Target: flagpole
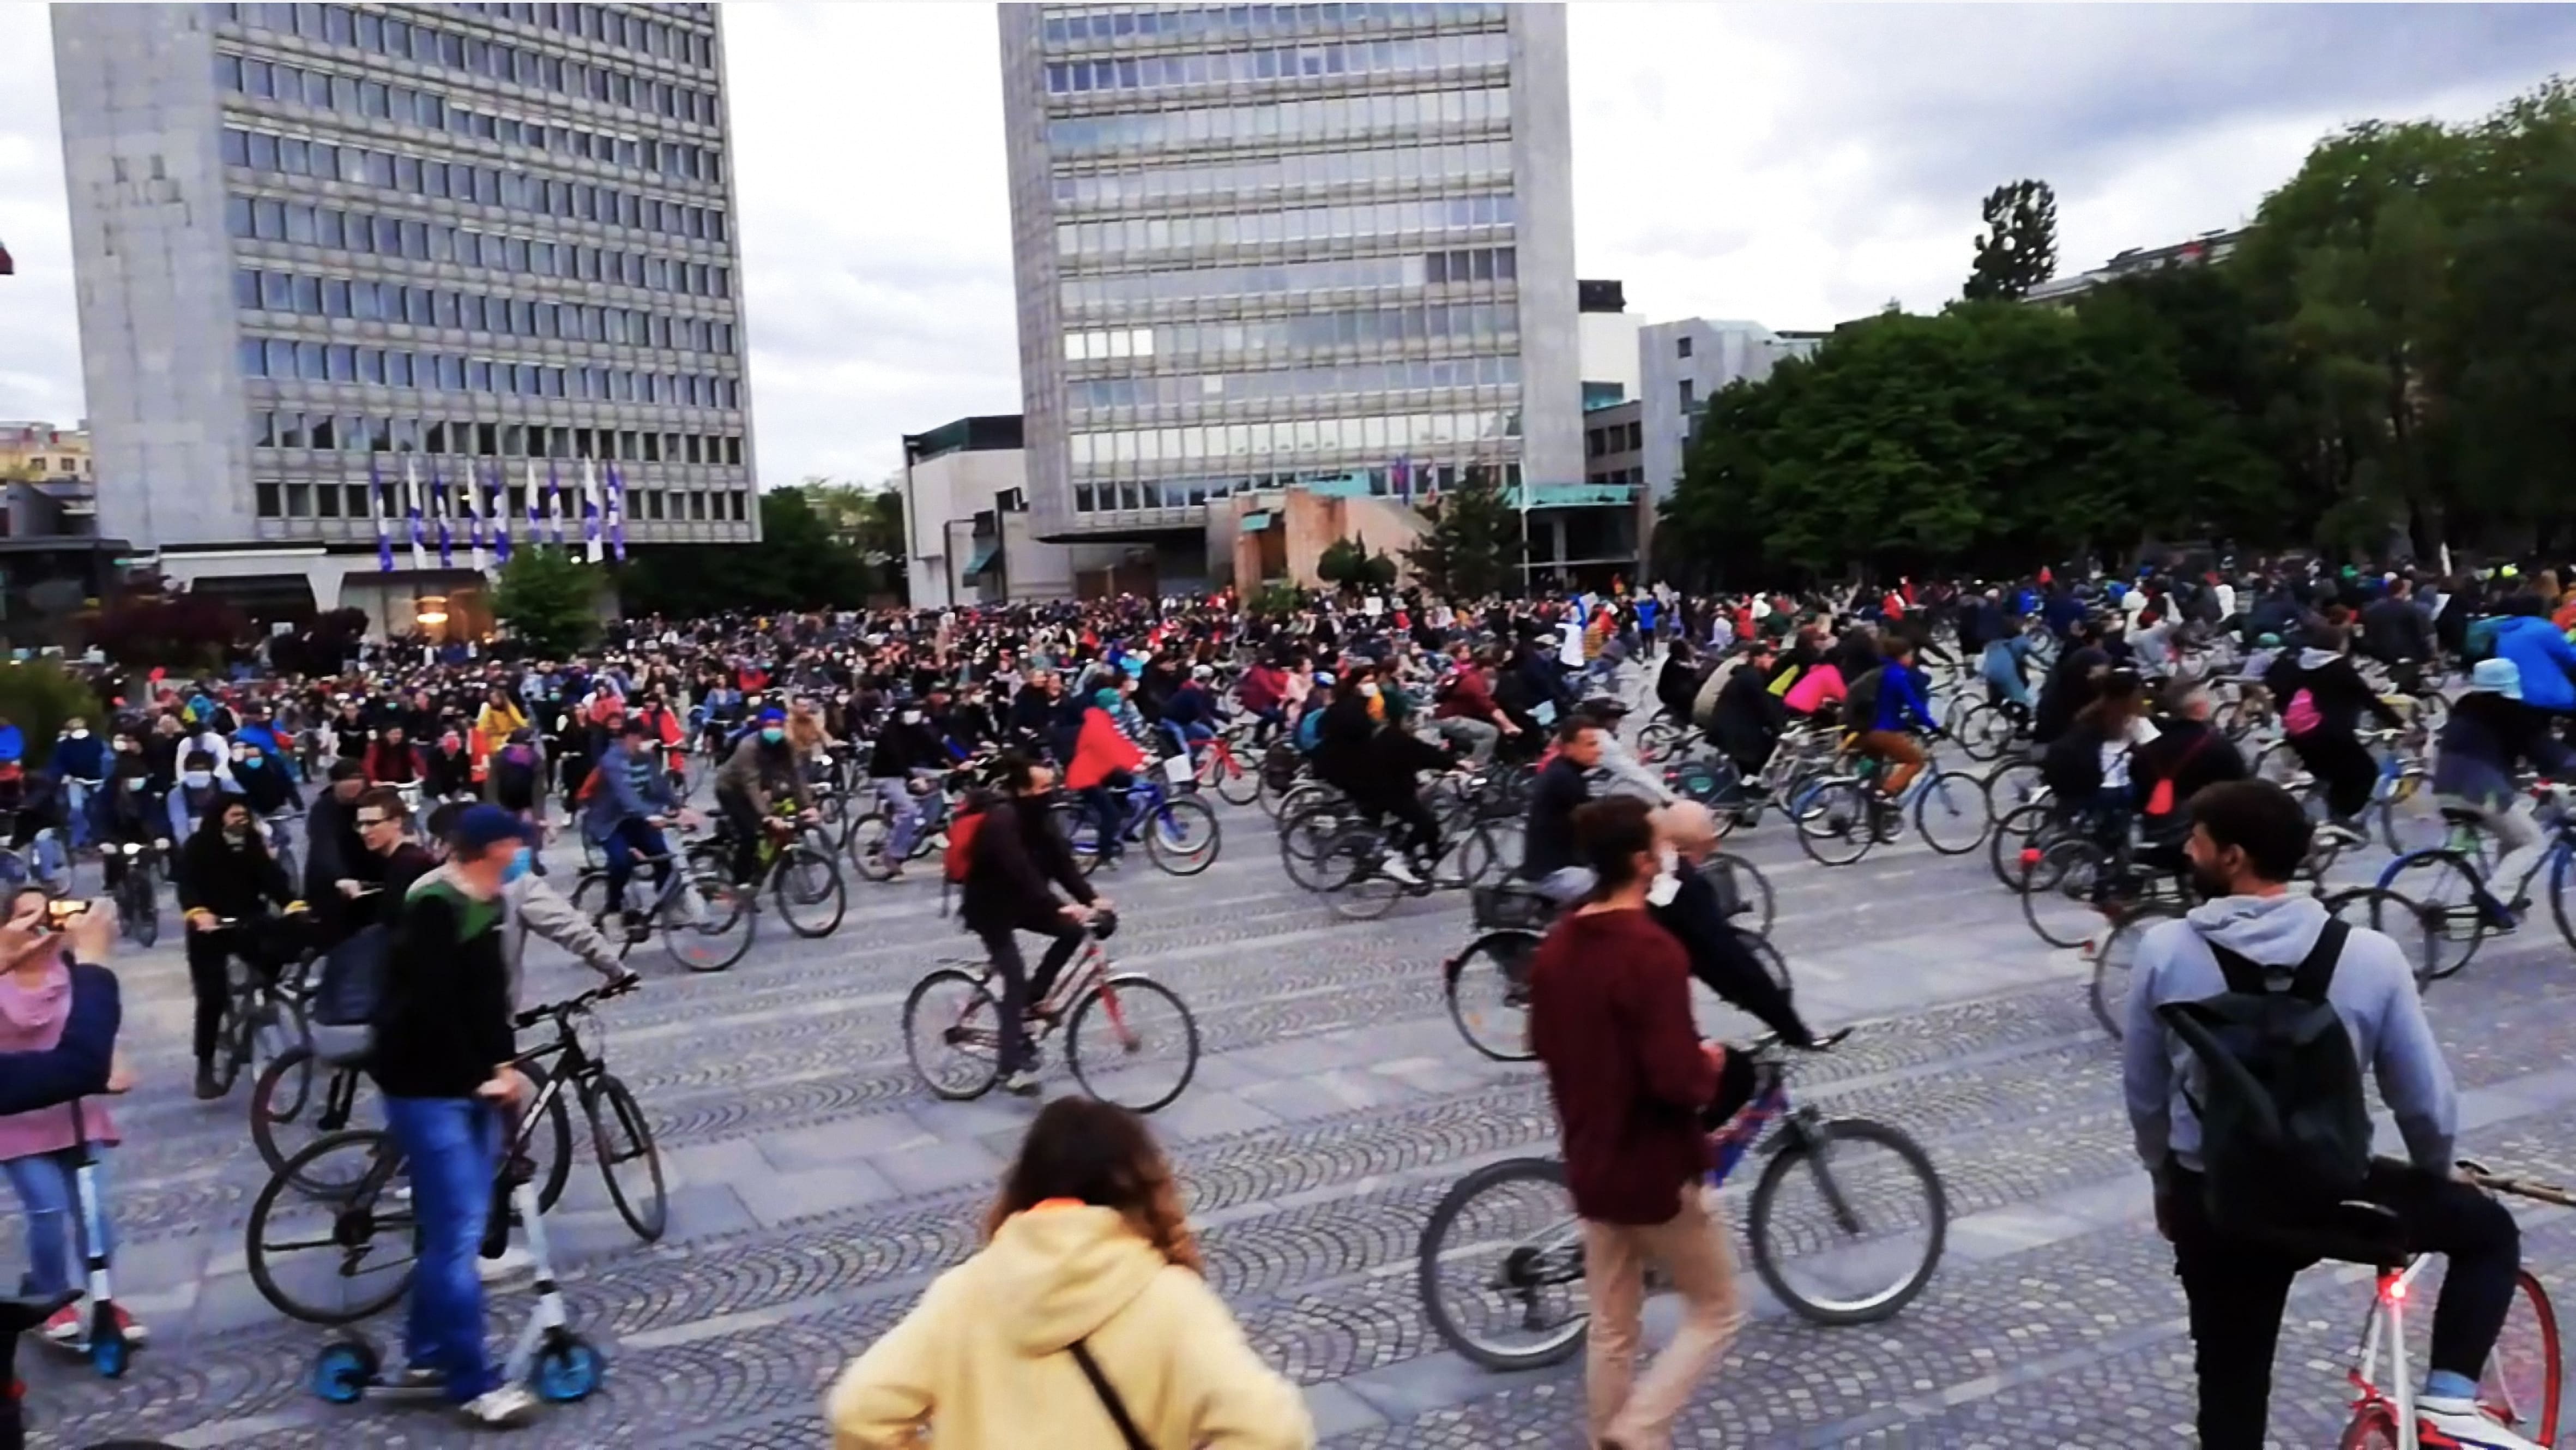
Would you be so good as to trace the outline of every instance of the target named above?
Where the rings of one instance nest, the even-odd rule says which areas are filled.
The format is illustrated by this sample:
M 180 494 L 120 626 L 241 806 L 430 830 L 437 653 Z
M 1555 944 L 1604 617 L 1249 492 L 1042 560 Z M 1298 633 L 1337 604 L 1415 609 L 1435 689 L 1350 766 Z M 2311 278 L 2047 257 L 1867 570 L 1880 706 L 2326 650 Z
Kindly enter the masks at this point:
M 595 460 L 586 457 L 583 461 L 582 500 L 584 524 L 586 562 L 603 563 L 604 555 L 600 516 L 600 497 Z
M 478 572 L 488 572 L 488 562 L 485 548 L 484 527 L 483 484 L 473 465 L 469 461 L 463 481 L 466 491 L 466 503 L 469 520 L 470 555 L 472 567 Z
M 391 573 L 395 567 L 392 549 L 388 500 L 382 479 L 378 456 L 371 454 L 369 464 L 370 507 L 375 516 L 380 573 Z
M 425 571 L 427 567 L 425 553 L 416 455 L 405 455 L 405 493 L 411 562 L 413 571 Z

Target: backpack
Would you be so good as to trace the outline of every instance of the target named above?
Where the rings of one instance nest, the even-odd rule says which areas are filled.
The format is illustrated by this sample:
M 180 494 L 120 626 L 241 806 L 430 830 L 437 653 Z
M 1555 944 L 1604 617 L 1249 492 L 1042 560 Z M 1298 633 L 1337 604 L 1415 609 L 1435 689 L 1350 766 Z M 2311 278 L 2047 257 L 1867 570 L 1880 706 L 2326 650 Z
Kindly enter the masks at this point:
M 967 793 L 947 826 L 947 841 L 942 860 L 942 874 L 945 882 L 962 886 L 968 878 L 974 845 L 991 802 L 981 791 Z
M 2100 791 L 2103 781 L 2101 748 L 2104 742 L 2100 731 L 2088 724 L 2078 728 L 2070 728 L 2047 748 L 2041 760 L 2041 778 L 2056 798 L 2069 803 L 2084 803 Z
M 2292 695 L 2283 712 L 2284 732 L 2293 737 L 2308 735 L 2322 727 L 2324 721 L 2311 690 L 2302 685 Z
M 1876 730 L 1879 697 L 1884 675 L 1884 665 L 1865 672 L 1848 685 L 1841 715 L 1846 728 L 1861 731 Z
M 312 1051 L 319 1060 L 339 1067 L 362 1064 L 372 1051 L 374 1026 L 382 1006 L 391 933 L 386 925 L 374 922 L 331 949 L 319 962 L 317 978 L 306 1012 Z
M 2205 1082 L 2201 1098 L 2185 1097 L 2201 1122 L 2205 1204 L 2212 1222 L 2225 1229 L 2256 1230 L 2314 1221 L 2360 1189 L 2368 1173 L 2372 1130 L 2352 1040 L 2326 995 L 2350 933 L 2345 923 L 2330 918 L 2285 991 L 2269 990 L 2265 968 L 2214 942 L 2209 945 L 2229 990 L 2202 1001 L 2164 1003 L 2157 1013 L 2202 1066 Z

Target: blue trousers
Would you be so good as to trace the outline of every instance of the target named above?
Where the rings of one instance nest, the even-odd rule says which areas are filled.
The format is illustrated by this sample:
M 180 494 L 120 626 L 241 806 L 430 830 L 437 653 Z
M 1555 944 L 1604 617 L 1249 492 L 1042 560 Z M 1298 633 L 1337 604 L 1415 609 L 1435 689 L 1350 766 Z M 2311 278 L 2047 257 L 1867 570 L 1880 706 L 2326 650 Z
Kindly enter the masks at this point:
M 620 821 L 602 842 L 607 898 L 616 910 L 624 911 L 627 901 L 627 888 L 640 857 L 668 855 L 669 847 L 662 833 L 641 818 L 630 817 Z M 666 862 L 652 866 L 653 878 L 658 889 L 669 869 Z
M 443 1372 L 447 1398 L 460 1404 L 496 1389 L 499 1376 L 487 1357 L 483 1337 L 483 1289 L 474 1263 L 487 1225 L 500 1148 L 500 1121 L 497 1112 L 479 1099 L 386 1098 L 386 1122 L 405 1155 L 412 1187 L 418 1250 L 405 1331 L 406 1363 Z
M 0 1166 L 17 1197 L 24 1215 L 28 1268 L 20 1291 L 23 1297 L 47 1298 L 67 1292 L 85 1281 L 85 1257 L 90 1247 L 75 1195 L 75 1152 L 67 1149 L 10 1160 Z M 108 1150 L 102 1143 L 90 1149 L 100 1168 L 95 1182 L 102 1199 L 100 1252 L 113 1255 L 114 1228 L 104 1207 L 107 1191 L 105 1167 Z

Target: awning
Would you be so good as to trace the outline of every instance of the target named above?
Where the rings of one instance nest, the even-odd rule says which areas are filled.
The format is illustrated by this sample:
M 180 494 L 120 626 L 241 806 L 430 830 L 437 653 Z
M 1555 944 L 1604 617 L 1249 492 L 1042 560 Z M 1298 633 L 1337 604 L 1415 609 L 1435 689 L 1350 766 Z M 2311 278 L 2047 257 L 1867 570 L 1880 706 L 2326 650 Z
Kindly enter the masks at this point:
M 991 567 L 1000 551 L 1001 545 L 999 539 L 978 545 L 965 567 L 964 574 L 969 577 L 985 572 Z
M 1244 514 L 1239 521 L 1239 531 L 1246 533 L 1260 532 L 1266 530 L 1272 521 L 1274 515 L 1267 511 L 1255 511 Z

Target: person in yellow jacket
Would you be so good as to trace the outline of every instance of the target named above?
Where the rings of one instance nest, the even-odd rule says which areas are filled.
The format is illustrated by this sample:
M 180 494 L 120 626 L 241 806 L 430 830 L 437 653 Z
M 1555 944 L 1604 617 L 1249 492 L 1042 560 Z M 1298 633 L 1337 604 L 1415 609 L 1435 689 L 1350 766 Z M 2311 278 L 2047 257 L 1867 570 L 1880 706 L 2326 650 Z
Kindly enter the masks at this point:
M 1170 1169 L 1141 1119 L 1121 1108 L 1087 1099 L 1061 1098 L 1040 1111 L 987 1219 L 987 1247 L 934 1282 L 912 1312 L 843 1371 L 826 1400 L 836 1450 L 934 1446 L 941 1450 L 1132 1450 L 1120 1411 L 1151 1450 L 1308 1450 L 1316 1438 L 1301 1394 L 1253 1352 L 1217 1294 L 1206 1284 Z M 1107 1393 L 1094 1389 L 1076 1351 L 1088 1354 Z

